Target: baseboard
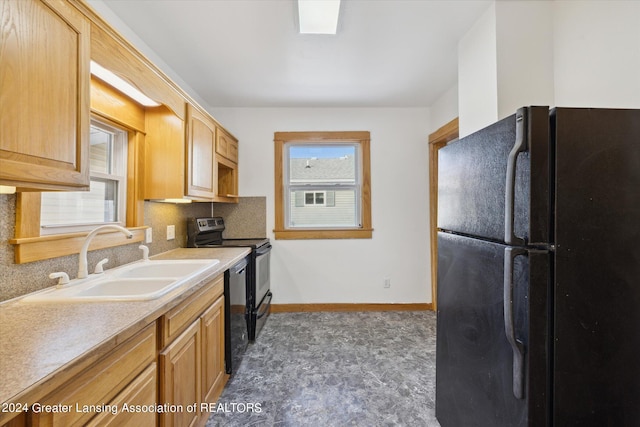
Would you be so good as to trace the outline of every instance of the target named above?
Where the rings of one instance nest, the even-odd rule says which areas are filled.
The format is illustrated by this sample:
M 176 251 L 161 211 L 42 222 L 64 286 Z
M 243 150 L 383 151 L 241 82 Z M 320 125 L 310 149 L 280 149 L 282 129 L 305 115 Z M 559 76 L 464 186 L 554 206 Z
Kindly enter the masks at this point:
M 271 313 L 300 312 L 351 312 L 374 311 L 433 311 L 433 303 L 400 303 L 396 304 L 382 303 L 321 303 L 319 304 L 271 304 Z

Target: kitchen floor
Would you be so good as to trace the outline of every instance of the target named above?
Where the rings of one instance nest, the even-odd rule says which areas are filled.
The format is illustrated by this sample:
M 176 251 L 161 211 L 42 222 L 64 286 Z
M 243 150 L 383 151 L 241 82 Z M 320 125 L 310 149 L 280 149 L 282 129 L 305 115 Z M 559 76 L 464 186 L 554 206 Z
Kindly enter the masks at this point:
M 230 379 L 207 426 L 406 426 L 439 427 L 435 415 L 435 378 L 436 316 L 434 312 L 421 312 L 279 313 L 271 315 L 256 343 L 250 345 L 239 369 Z

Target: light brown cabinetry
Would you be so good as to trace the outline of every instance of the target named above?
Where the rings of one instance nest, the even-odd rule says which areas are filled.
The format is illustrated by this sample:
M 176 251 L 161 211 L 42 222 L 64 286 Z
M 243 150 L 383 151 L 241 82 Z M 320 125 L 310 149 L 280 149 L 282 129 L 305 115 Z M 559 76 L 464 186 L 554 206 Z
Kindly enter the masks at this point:
M 163 106 L 147 110 L 145 116 L 145 126 L 147 133 L 145 138 L 144 187 L 144 199 L 182 199 L 185 194 L 185 130 L 184 121 L 167 108 Z
M 187 118 L 188 122 L 187 131 L 187 172 L 186 195 L 197 198 L 210 199 L 214 199 L 216 190 L 214 182 L 214 159 L 216 136 L 216 129 L 215 122 L 207 115 L 203 113 L 188 103 L 187 108 Z
M 200 355 L 201 343 L 200 323 L 196 321 L 166 348 L 159 354 L 160 374 L 160 402 L 178 406 L 186 409 L 159 414 L 160 425 L 168 427 L 194 426 L 198 423 L 200 415 L 199 398 L 201 391 L 201 380 L 200 376 L 201 366 L 201 359 Z M 195 411 L 186 411 L 187 407 L 196 403 Z
M 237 202 L 238 192 L 238 141 L 229 134 L 222 128 L 217 128 L 216 151 L 216 191 L 217 201 L 232 202 Z
M 66 412 L 49 411 L 33 412 L 31 421 L 33 426 L 62 426 L 83 425 L 100 413 L 92 408 L 118 404 L 125 401 L 128 396 L 133 396 L 140 404 L 151 405 L 156 403 L 155 385 L 156 331 L 155 324 L 151 324 L 133 337 L 117 347 L 106 356 L 71 380 L 65 385 L 40 401 L 42 405 L 71 408 Z M 104 412 L 95 425 L 112 422 L 113 414 Z M 149 382 L 154 383 L 154 391 L 149 390 Z
M 89 101 L 90 21 L 69 3 L 58 0 L 3 0 L 0 9 L 1 32 L 0 38 L 0 183 L 28 190 L 76 190 L 88 187 Z
M 224 276 L 220 275 L 198 292 L 160 318 L 161 341 L 163 349 L 159 357 L 160 372 L 159 387 L 161 404 L 181 405 L 185 408 L 196 403 L 197 409 L 192 412 L 186 411 L 161 414 L 159 420 L 161 426 L 182 426 L 205 425 L 209 412 L 200 413 L 200 403 L 212 403 L 218 398 L 228 378 L 225 372 L 224 359 Z
M 147 110 L 146 114 L 145 165 L 145 199 L 191 199 L 196 201 L 237 202 L 237 162 L 238 142 L 218 125 L 209 115 L 191 104 L 186 104 L 186 123 L 164 106 Z
M 221 393 L 225 383 L 225 352 L 224 329 L 224 298 L 220 298 L 201 316 L 202 368 L 202 402 L 214 402 Z

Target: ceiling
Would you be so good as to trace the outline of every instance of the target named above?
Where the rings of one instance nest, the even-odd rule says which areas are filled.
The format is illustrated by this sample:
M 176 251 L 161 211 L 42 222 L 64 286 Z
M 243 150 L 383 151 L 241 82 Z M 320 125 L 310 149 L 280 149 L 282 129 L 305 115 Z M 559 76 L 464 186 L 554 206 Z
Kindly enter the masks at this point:
M 124 1 L 104 0 L 105 5 L 129 27 L 211 107 L 428 107 L 457 81 L 457 43 L 489 5 L 492 1 L 474 0 L 342 0 L 337 35 L 302 35 L 297 33 L 297 6 L 295 0 L 130 0 Z

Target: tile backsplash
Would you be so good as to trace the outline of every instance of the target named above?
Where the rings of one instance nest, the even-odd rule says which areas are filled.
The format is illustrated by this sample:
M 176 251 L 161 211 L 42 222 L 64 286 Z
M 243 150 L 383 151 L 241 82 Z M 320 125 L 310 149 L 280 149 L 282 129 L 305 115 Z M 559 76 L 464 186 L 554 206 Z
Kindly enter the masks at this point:
M 223 216 L 227 224 L 226 237 L 266 237 L 266 198 L 262 197 L 240 198 L 240 203 L 231 205 L 212 203 L 172 204 L 168 203 L 145 202 L 144 211 L 145 225 L 153 227 L 153 242 L 148 245 L 151 256 L 186 245 L 186 219 L 192 217 Z M 14 264 L 14 247 L 7 242 L 15 236 L 15 218 L 16 196 L 3 194 L 0 197 L 0 218 L 2 219 L 0 227 L 0 302 L 54 285 L 56 281 L 48 278 L 49 273 L 57 271 L 67 272 L 71 278 L 75 278 L 78 270 L 78 254 L 23 264 Z M 133 243 L 128 245 L 92 251 L 88 255 L 90 272 L 97 262 L 105 258 L 110 259 L 105 268 L 111 268 L 141 259 L 142 254 L 138 247 L 141 243 Z M 175 225 L 175 239 L 166 241 L 166 230 L 168 225 Z

